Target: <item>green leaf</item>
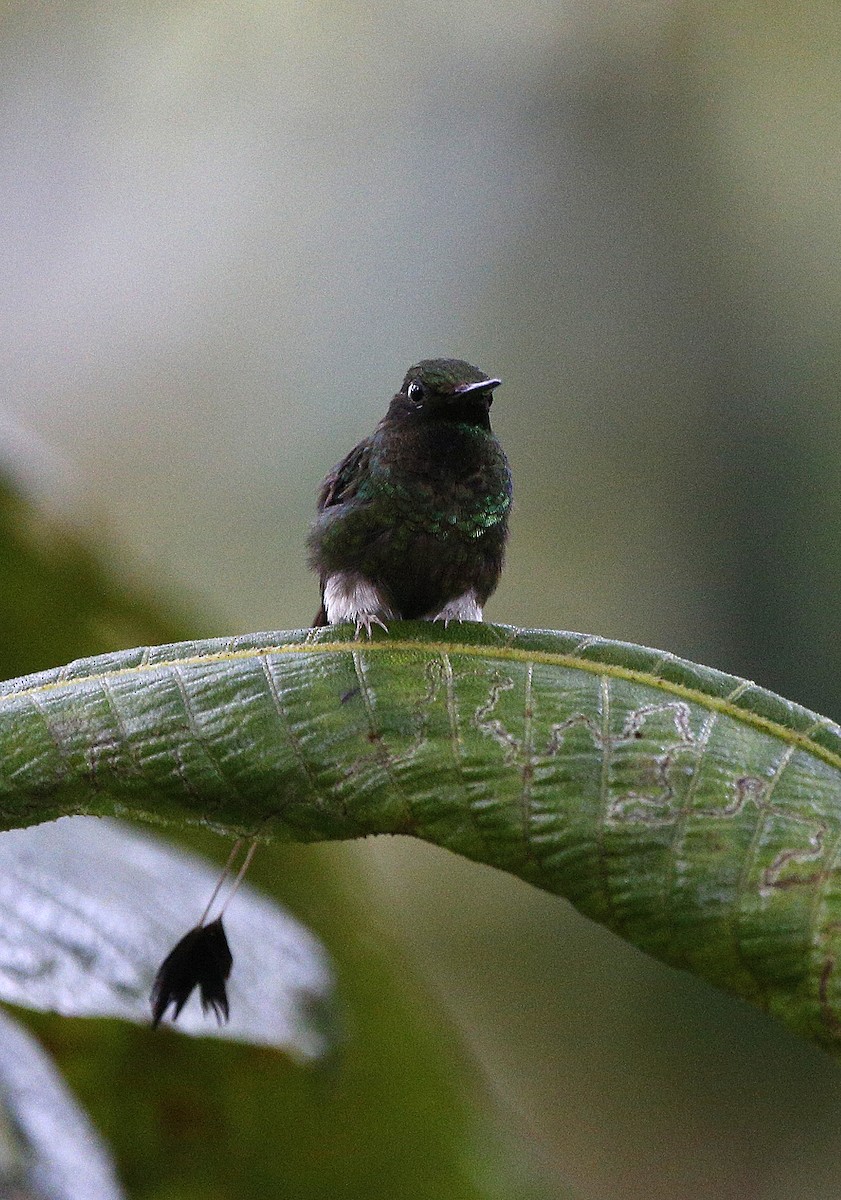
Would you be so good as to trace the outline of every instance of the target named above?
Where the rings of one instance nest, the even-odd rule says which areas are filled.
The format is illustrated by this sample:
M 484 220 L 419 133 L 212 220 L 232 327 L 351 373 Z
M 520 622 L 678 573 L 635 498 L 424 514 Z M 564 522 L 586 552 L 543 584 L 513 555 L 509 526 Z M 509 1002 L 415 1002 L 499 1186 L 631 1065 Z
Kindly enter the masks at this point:
M 9 683 L 0 692 L 0 805 L 7 828 L 80 811 L 212 826 L 305 842 L 395 832 L 416 836 L 510 872 L 571 900 L 579 909 L 650 953 L 745 997 L 836 1054 L 841 1046 L 841 973 L 835 968 L 841 920 L 838 861 L 841 844 L 841 731 L 836 724 L 742 680 L 646 648 L 573 634 L 473 625 L 445 631 L 435 625 L 395 623 L 389 638 L 357 643 L 344 630 L 302 631 L 184 643 L 93 658 Z

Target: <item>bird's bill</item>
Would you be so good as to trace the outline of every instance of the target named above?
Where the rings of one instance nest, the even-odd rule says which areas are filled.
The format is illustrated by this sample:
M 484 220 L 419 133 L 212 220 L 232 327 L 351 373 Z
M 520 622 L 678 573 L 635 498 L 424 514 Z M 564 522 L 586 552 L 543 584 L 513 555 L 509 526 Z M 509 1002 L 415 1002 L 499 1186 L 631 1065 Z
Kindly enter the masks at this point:
M 471 383 L 466 383 L 459 385 L 453 389 L 453 394 L 460 396 L 476 393 L 480 393 L 492 390 L 500 385 L 502 381 L 496 377 Z

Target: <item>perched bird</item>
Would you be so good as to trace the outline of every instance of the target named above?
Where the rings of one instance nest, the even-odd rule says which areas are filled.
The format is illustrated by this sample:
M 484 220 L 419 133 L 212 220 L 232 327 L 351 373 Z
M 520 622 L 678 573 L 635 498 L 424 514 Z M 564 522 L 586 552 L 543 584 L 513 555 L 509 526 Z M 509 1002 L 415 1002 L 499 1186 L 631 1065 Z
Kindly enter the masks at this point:
M 384 627 L 389 619 L 482 620 L 484 605 L 496 586 L 502 569 L 512 495 L 511 475 L 505 454 L 491 430 L 489 416 L 494 390 L 501 383 L 460 359 L 430 359 L 411 367 L 374 433 L 360 442 L 325 478 L 318 499 L 318 515 L 308 537 L 311 565 L 321 578 L 322 606 L 314 621 L 314 626 L 352 621 L 370 637 L 373 623 Z

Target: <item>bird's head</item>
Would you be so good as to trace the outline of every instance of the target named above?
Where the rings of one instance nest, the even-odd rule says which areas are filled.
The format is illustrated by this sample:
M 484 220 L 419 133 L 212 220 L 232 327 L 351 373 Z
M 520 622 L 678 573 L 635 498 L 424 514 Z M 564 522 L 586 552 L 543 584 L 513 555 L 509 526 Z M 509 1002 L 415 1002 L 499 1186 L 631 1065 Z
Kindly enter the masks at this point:
M 389 414 L 421 420 L 443 420 L 489 427 L 489 412 L 493 398 L 493 390 L 502 383 L 500 379 L 488 376 L 462 359 L 425 359 L 409 369 L 404 379 L 401 389 L 394 398 Z

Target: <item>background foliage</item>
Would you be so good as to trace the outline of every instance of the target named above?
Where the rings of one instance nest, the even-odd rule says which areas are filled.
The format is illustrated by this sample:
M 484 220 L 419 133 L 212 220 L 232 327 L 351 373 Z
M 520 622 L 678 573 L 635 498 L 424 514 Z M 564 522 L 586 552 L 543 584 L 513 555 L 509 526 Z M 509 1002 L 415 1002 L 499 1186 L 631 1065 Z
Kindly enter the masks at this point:
M 509 568 L 488 616 L 518 624 L 580 628 L 651 644 L 751 677 L 835 718 L 841 713 L 837 630 L 839 462 L 839 86 L 835 53 L 841 19 L 836 5 L 565 3 L 402 4 L 148 3 L 55 9 L 7 4 L 0 19 L 0 60 L 6 85 L 0 134 L 4 269 L 0 350 L 8 456 L 20 481 L 109 547 L 110 568 L 80 567 L 50 526 L 15 507 L 8 524 L 34 561 L 1 573 L 9 673 L 148 638 L 303 625 L 315 608 L 302 545 L 318 478 L 377 418 L 409 362 L 428 354 L 457 353 L 504 377 L 494 416 L 514 466 L 518 493 Z M 840 1109 L 837 1068 L 746 1008 L 637 955 L 548 896 L 416 844 L 397 842 L 261 857 L 258 873 L 325 936 L 348 980 L 357 1088 L 323 1095 L 313 1078 L 229 1047 L 137 1042 L 140 1032 L 38 1020 L 104 1130 L 124 1134 L 124 1177 L 138 1196 L 223 1195 L 241 1164 L 240 1196 L 282 1186 L 293 1196 L 332 1194 L 329 1171 L 356 1170 L 361 1194 L 511 1194 L 510 1175 L 555 1197 L 567 1183 L 577 1197 L 814 1197 L 838 1194 Z M 181 598 L 185 615 L 167 622 L 109 581 L 115 575 Z M 142 1077 L 157 1052 L 152 1105 L 123 1080 Z M 258 1089 L 277 1070 L 282 1099 Z M 449 1172 L 412 1190 L 422 1170 Z

